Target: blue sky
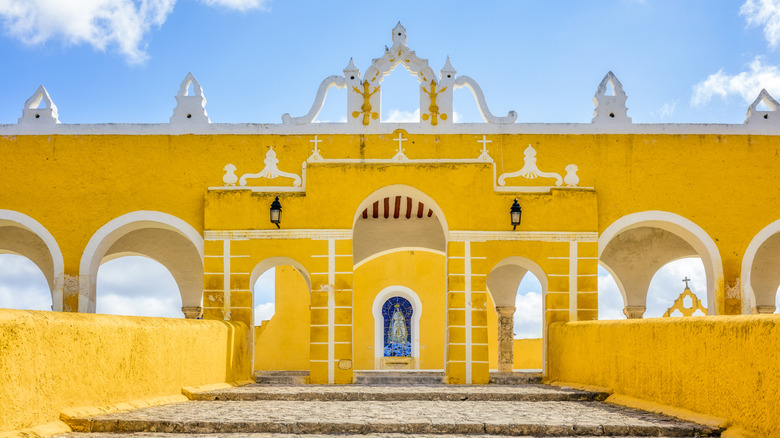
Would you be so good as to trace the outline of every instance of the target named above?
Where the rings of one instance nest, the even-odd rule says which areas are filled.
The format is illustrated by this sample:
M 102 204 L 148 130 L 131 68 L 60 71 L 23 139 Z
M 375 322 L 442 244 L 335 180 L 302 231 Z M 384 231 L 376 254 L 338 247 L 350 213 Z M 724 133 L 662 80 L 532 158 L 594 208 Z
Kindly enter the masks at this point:
M 62 123 L 165 123 L 172 113 L 179 84 L 190 70 L 204 87 L 211 122 L 280 123 L 282 114 L 302 115 L 308 111 L 320 82 L 329 75 L 340 74 L 352 56 L 362 72 L 391 44 L 390 31 L 400 19 L 407 29 L 408 44 L 438 72 L 448 55 L 459 74 L 469 75 L 481 85 L 493 114 L 518 113 L 518 122 L 590 122 L 593 110 L 592 97 L 603 76 L 612 69 L 628 94 L 629 115 L 635 123 L 743 123 L 747 108 L 762 87 L 780 98 L 780 0 L 636 0 L 544 2 L 519 1 L 485 2 L 368 2 L 349 4 L 313 1 L 215 0 L 0 0 L 0 123 L 16 123 L 25 100 L 43 83 L 57 106 Z M 167 271 L 153 262 L 128 257 L 102 266 L 98 294 L 107 297 L 97 309 L 107 312 L 145 312 L 176 317 L 175 284 Z M 0 306 L 40 308 L 34 281 L 24 282 L 31 267 L 13 256 L 0 256 Z M 402 70 L 384 80 L 383 118 L 406 121 L 417 109 L 416 81 Z M 704 278 L 695 261 L 683 260 L 656 275 L 667 296 L 647 308 L 668 306 L 670 296 L 679 293 L 682 275 Z M 619 317 L 620 300 L 609 275 L 600 276 L 604 316 Z M 333 89 L 318 120 L 339 121 L 345 117 L 345 91 Z M 455 109 L 458 122 L 480 121 L 474 104 L 463 89 L 456 91 Z M 537 286 L 529 280 L 522 288 L 517 308 L 542 305 Z M 535 321 L 516 324 L 516 332 L 533 333 Z M 694 291 L 704 289 L 703 279 L 692 284 Z M 127 299 L 142 289 L 144 300 Z M 263 313 L 272 311 L 265 300 Z M 271 275 L 262 284 L 273 284 Z

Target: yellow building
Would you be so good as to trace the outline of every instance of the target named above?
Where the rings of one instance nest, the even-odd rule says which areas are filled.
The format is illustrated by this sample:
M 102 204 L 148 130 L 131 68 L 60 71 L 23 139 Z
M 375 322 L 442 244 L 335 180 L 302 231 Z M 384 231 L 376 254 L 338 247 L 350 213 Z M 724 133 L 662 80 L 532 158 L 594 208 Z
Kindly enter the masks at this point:
M 309 113 L 299 118 L 284 114 L 281 124 L 210 124 L 202 89 L 193 75 L 187 75 L 176 97 L 178 103 L 169 124 L 60 125 L 56 108 L 43 86 L 27 101 L 18 124 L 0 126 L 0 251 L 24 255 L 42 269 L 50 286 L 55 311 L 96 312 L 96 273 L 103 262 L 126 255 L 142 255 L 161 262 L 177 281 L 186 317 L 234 321 L 253 326 L 253 287 L 259 275 L 271 268 L 277 268 L 276 316 L 246 338 L 247 345 L 255 344 L 254 369 L 308 371 L 311 383 L 351 383 L 356 370 L 397 369 L 444 370 L 450 383 L 487 383 L 491 369 L 504 372 L 513 370 L 512 318 L 518 282 L 530 271 L 542 283 L 545 348 L 549 324 L 559 321 L 585 321 L 598 319 L 598 264 L 615 277 L 629 318 L 642 318 L 651 276 L 666 263 L 684 257 L 700 257 L 704 263 L 709 315 L 772 313 L 780 278 L 779 112 L 756 110 L 759 102 L 777 103 L 764 91 L 750 108 L 745 125 L 634 124 L 628 116 L 623 86 L 610 71 L 596 90 L 592 124 L 523 124 L 512 111 L 505 117 L 492 115 L 477 81 L 459 74 L 448 61 L 438 74 L 407 46 L 406 30 L 399 24 L 392 32 L 392 46 L 363 73 L 353 63 L 321 83 Z M 420 81 L 420 120 L 416 123 L 381 123 L 382 78 L 401 65 Z M 329 88 L 347 88 L 347 123 L 314 123 Z M 453 123 L 453 89 L 461 87 L 471 90 L 486 124 Z M 510 216 L 515 202 L 523 210 L 517 222 Z

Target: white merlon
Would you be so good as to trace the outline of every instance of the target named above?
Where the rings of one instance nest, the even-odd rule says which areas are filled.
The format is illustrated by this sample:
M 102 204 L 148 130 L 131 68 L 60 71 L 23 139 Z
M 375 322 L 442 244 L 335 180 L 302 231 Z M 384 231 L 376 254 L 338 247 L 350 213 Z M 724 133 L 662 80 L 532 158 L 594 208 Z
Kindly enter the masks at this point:
M 211 123 L 205 108 L 206 100 L 202 87 L 190 71 L 185 77 L 176 96 L 177 104 L 169 121 L 172 124 L 203 125 Z M 193 90 L 193 95 L 189 94 L 190 85 Z
M 757 97 L 750 106 L 747 111 L 746 124 L 765 124 L 780 125 L 780 117 L 778 111 L 778 102 L 764 89 L 762 89 Z M 763 102 L 769 110 L 767 111 L 758 110 L 757 106 Z
M 60 123 L 58 119 L 58 113 L 57 108 L 44 86 L 42 84 L 29 99 L 28 98 L 24 105 L 22 117 L 18 119 L 19 124 L 51 125 Z M 41 103 L 44 103 L 41 109 Z
M 610 70 L 600 83 L 594 96 L 593 101 L 595 107 L 593 115 L 592 123 L 631 124 L 631 118 L 627 116 L 627 109 L 626 105 L 627 97 L 620 82 Z M 608 84 L 612 88 L 613 94 L 608 96 L 607 91 Z

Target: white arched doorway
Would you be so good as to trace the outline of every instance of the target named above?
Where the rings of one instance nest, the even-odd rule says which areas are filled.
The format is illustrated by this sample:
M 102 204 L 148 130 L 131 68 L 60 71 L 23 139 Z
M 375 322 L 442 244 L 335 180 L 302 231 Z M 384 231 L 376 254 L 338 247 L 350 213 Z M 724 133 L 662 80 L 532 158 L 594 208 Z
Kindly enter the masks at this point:
M 749 244 L 744 254 L 741 267 L 742 301 L 742 310 L 743 314 L 758 313 L 774 313 L 777 309 L 776 305 L 778 297 L 780 282 L 780 219 L 760 230 Z

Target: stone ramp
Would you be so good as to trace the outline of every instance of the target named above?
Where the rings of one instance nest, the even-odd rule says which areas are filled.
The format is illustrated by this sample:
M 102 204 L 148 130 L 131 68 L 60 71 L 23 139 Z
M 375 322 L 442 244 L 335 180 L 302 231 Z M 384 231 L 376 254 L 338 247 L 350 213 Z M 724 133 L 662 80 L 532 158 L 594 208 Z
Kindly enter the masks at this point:
M 348 435 L 385 434 L 476 436 L 482 435 L 523 436 L 664 436 L 672 437 L 717 436 L 720 431 L 659 415 L 594 401 L 441 401 L 411 400 L 390 402 L 382 401 L 277 401 L 192 401 L 86 418 L 73 418 L 66 422 L 76 431 L 114 433 L 150 432 L 217 434 L 249 433 L 270 434 Z
M 502 386 L 494 385 L 420 385 L 407 387 L 387 386 L 368 386 L 346 385 L 333 386 L 323 385 L 286 386 L 250 385 L 187 395 L 193 400 L 208 401 L 218 401 L 222 400 L 239 401 L 275 400 L 284 401 L 402 401 L 409 400 L 432 401 L 589 401 L 603 401 L 609 394 L 604 393 L 566 389 L 543 385 L 527 385 Z

